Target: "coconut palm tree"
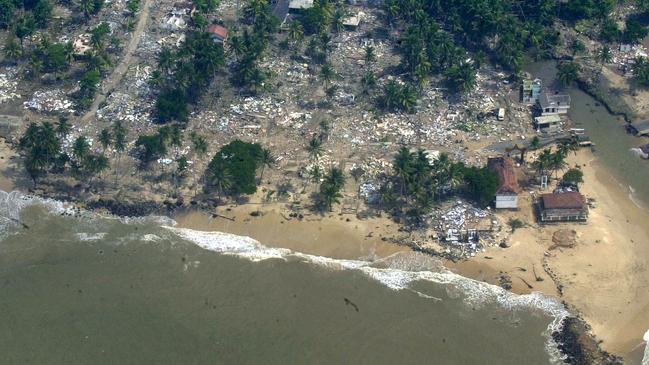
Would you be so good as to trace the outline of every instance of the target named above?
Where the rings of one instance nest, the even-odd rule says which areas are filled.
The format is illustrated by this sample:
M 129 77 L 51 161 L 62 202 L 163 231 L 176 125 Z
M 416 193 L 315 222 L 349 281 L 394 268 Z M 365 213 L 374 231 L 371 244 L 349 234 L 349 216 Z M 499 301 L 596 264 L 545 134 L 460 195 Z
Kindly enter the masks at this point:
M 607 45 L 603 45 L 603 46 L 599 48 L 597 54 L 597 58 L 602 65 L 607 64 L 612 62 L 612 55 L 610 47 Z
M 209 171 L 209 180 L 210 184 L 216 191 L 218 195 L 217 195 L 220 201 L 222 194 L 226 193 L 232 186 L 233 182 L 232 174 L 226 169 L 217 169 L 219 170 Z
M 83 134 L 75 139 L 73 146 L 73 155 L 79 163 L 82 161 L 89 155 L 90 151 L 89 146 L 87 138 Z
M 309 142 L 309 143 L 306 148 L 306 149 L 309 154 L 309 155 L 312 160 L 317 160 L 321 155 L 323 151 L 322 142 L 318 137 L 314 134 Z
M 335 73 L 333 69 L 329 63 L 326 63 L 322 65 L 320 72 L 320 76 L 324 82 L 325 89 L 329 88 L 328 87 L 329 82 L 335 77 Z
M 92 0 L 80 0 L 79 5 L 80 8 L 86 18 L 89 18 L 92 13 L 94 12 L 95 8 L 95 2 Z
M 5 55 L 7 59 L 15 60 L 22 55 L 22 51 L 20 46 L 13 37 L 5 45 L 3 49 Z
M 114 124 L 112 130 L 113 142 L 113 146 L 117 154 L 117 160 L 115 168 L 115 185 L 117 185 L 118 173 L 121 156 L 123 152 L 126 148 L 126 134 L 127 132 L 121 121 L 117 120 Z
M 304 30 L 302 24 L 298 21 L 292 21 L 289 27 L 288 37 L 289 37 L 295 46 L 296 45 L 298 44 L 303 40 L 304 36 Z
M 61 117 L 60 115 L 55 129 L 56 133 L 59 137 L 60 138 L 65 138 L 69 133 L 71 129 L 71 127 L 68 118 L 62 115 Z
M 261 165 L 260 180 L 263 180 L 263 177 L 264 171 L 266 167 L 271 168 L 275 165 L 276 161 L 275 157 L 269 149 L 264 148 L 260 157 L 259 162 Z
M 99 134 L 98 139 L 104 151 L 105 152 L 112 143 L 112 136 L 110 132 L 110 130 L 105 128 L 101 130 Z
M 553 154 L 550 149 L 544 149 L 539 155 L 534 163 L 534 166 L 539 174 L 539 176 L 543 176 L 550 167 L 553 158 Z
M 393 164 L 393 168 L 397 177 L 401 179 L 400 188 L 400 193 L 403 197 L 406 193 L 406 188 L 411 176 L 412 172 L 414 156 L 409 150 L 406 146 L 400 148 L 394 160 Z
M 342 170 L 336 167 L 332 167 L 329 171 L 325 176 L 320 186 L 320 197 L 321 201 L 327 209 L 331 211 L 333 203 L 339 203 L 339 198 L 343 197 L 340 192 L 344 186 L 346 178 Z
M 549 168 L 556 174 L 561 170 L 565 169 L 567 167 L 567 163 L 565 161 L 565 155 L 562 153 L 558 151 L 558 152 L 552 154 L 552 156 L 549 162 Z M 557 177 L 555 174 L 555 178 Z
M 175 64 L 176 60 L 175 61 L 175 56 L 171 49 L 163 46 L 158 54 L 157 58 L 158 68 L 163 72 L 168 74 L 172 69 Z
M 580 67 L 576 63 L 572 62 L 564 62 L 559 64 L 557 68 L 558 69 L 557 73 L 557 77 L 563 86 L 568 86 L 578 79 Z
M 344 27 L 344 22 L 346 17 L 347 18 L 349 14 L 345 8 L 340 6 L 339 6 L 333 11 L 332 16 L 332 28 L 335 33 L 338 33 L 342 31 Z
M 192 148 L 193 152 L 197 159 L 202 158 L 207 154 L 208 145 L 206 139 L 202 136 L 194 132 L 190 133 L 190 139 L 192 143 Z M 196 175 L 196 172 L 199 170 L 194 166 L 194 176 L 195 186 L 198 187 Z M 201 185 L 204 185 L 202 181 L 201 180 Z M 195 192 L 196 195 L 196 189 Z
M 364 57 L 365 65 L 366 67 L 370 67 L 372 63 L 376 62 L 376 56 L 374 48 L 372 45 L 367 45 L 364 49 Z

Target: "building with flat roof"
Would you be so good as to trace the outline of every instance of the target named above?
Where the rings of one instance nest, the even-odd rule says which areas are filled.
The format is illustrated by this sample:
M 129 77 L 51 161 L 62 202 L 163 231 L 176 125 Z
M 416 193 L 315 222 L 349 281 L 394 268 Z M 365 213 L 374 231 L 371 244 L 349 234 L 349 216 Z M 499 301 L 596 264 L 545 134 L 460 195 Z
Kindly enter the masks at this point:
M 565 94 L 552 94 L 544 93 L 540 95 L 539 103 L 540 107 L 542 116 L 549 115 L 562 114 L 566 114 L 570 107 L 571 99 L 569 95 Z
M 300 12 L 313 7 L 314 3 L 313 0 L 290 0 L 288 8 L 289 8 L 289 12 L 293 13 Z
M 550 133 L 561 131 L 561 118 L 557 114 L 553 115 L 545 115 L 539 116 L 534 118 L 535 124 L 534 122 L 537 132 Z
M 521 93 L 521 101 L 528 104 L 533 105 L 537 103 L 539 99 L 541 92 L 541 87 L 542 83 L 540 79 L 536 79 L 532 80 L 527 79 L 523 80 L 522 88 Z

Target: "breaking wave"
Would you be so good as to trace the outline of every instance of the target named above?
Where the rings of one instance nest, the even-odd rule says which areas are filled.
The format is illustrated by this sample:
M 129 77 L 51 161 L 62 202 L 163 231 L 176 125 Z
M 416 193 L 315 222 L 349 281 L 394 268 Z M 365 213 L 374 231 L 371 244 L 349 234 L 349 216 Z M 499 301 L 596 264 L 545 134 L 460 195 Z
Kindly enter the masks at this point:
M 414 282 L 425 281 L 448 286 L 462 293 L 464 302 L 474 307 L 496 302 L 503 308 L 509 310 L 518 310 L 535 309 L 553 318 L 543 335 L 546 339 L 546 348 L 553 363 L 563 363 L 563 357 L 552 337 L 552 333 L 561 330 L 563 321 L 570 314 L 558 300 L 537 292 L 524 295 L 517 295 L 497 286 L 461 276 L 441 267 L 431 269 L 413 270 L 396 257 L 399 253 L 384 259 L 372 262 L 368 261 L 335 259 L 326 257 L 295 252 L 288 249 L 268 247 L 249 237 L 235 235 L 226 233 L 197 231 L 191 229 L 162 226 L 174 232 L 180 237 L 195 244 L 204 249 L 226 255 L 235 256 L 253 261 L 260 261 L 270 259 L 278 259 L 282 260 L 299 259 L 315 265 L 335 270 L 357 270 L 393 290 L 410 290 L 416 292 L 420 297 L 435 300 L 441 300 L 410 288 Z
M 563 358 L 551 334 L 561 330 L 563 321 L 570 314 L 558 300 L 539 293 L 519 295 L 507 291 L 497 286 L 464 277 L 454 273 L 439 265 L 432 265 L 426 255 L 403 257 L 396 254 L 389 257 L 373 261 L 336 259 L 297 252 L 288 249 L 268 247 L 249 237 L 219 232 L 206 232 L 174 227 L 177 223 L 170 218 L 157 216 L 137 218 L 127 218 L 98 214 L 80 209 L 71 204 L 50 199 L 26 195 L 16 191 L 8 193 L 0 190 L 0 238 L 21 224 L 20 217 L 21 210 L 32 205 L 41 205 L 52 213 L 92 219 L 117 219 L 126 224 L 140 224 L 151 223 L 166 229 L 183 239 L 191 242 L 204 249 L 226 255 L 236 256 L 252 261 L 260 261 L 269 259 L 292 260 L 300 260 L 322 267 L 334 270 L 356 270 L 394 290 L 410 290 L 423 298 L 437 301 L 442 299 L 414 290 L 411 285 L 420 280 L 445 285 L 449 294 L 461 293 L 465 303 L 475 307 L 496 302 L 503 308 L 509 310 L 535 309 L 553 318 L 543 335 L 546 339 L 546 348 L 553 363 L 563 363 Z M 104 238 L 105 232 L 77 233 L 77 237 L 82 241 L 92 241 Z M 155 242 L 162 238 L 148 232 L 137 237 L 142 241 Z
M 643 337 L 643 341 L 647 344 L 645 344 L 645 349 L 644 353 L 643 358 L 641 361 L 641 365 L 649 365 L 649 330 L 647 330 Z

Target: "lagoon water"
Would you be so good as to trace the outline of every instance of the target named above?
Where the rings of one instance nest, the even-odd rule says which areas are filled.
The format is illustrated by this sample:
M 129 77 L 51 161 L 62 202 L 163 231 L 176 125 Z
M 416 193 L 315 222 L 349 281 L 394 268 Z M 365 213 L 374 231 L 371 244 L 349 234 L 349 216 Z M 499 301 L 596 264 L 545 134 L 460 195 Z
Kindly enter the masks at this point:
M 75 217 L 60 215 L 66 210 L 58 203 L 26 198 L 16 193 L 0 195 L 0 324 L 0 364 L 181 364 L 250 363 L 279 364 L 296 363 L 413 364 L 417 363 L 460 364 L 549 364 L 555 347 L 547 334 L 565 313 L 558 303 L 538 295 L 519 296 L 450 273 L 427 271 L 425 260 L 420 257 L 394 259 L 372 264 L 360 261 L 338 261 L 267 248 L 252 240 L 229 235 L 203 233 L 166 227 L 173 223 L 154 218 L 131 220 L 102 217 L 87 213 Z

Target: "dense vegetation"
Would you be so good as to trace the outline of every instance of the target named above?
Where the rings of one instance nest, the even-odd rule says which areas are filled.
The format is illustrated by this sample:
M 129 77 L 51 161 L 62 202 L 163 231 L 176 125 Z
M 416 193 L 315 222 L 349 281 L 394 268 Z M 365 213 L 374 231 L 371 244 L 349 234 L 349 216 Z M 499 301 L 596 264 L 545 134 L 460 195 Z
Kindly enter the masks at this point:
M 220 193 L 226 193 L 234 195 L 247 194 L 252 194 L 256 192 L 257 184 L 256 173 L 263 163 L 264 150 L 259 144 L 246 142 L 239 140 L 234 140 L 220 149 L 212 159 L 208 166 L 206 173 L 206 179 L 209 187 L 214 189 Z
M 402 147 L 395 156 L 393 162 L 393 173 L 379 189 L 379 206 L 396 214 L 417 219 L 428 213 L 441 200 L 459 194 L 466 196 L 482 206 L 488 206 L 493 199 L 498 185 L 498 178 L 494 173 L 485 167 L 470 167 L 461 162 L 454 162 L 444 152 L 437 157 L 432 157 L 426 151 L 419 149 L 415 153 L 406 147 Z

